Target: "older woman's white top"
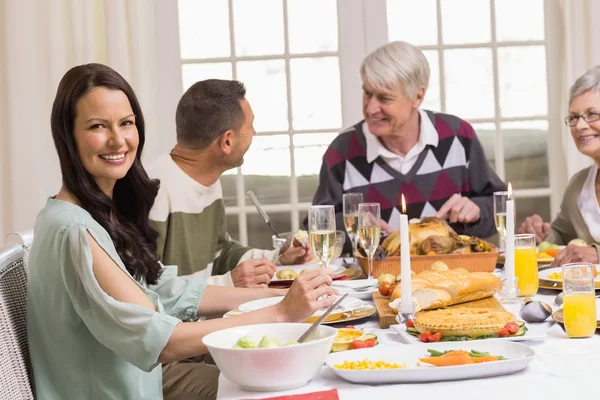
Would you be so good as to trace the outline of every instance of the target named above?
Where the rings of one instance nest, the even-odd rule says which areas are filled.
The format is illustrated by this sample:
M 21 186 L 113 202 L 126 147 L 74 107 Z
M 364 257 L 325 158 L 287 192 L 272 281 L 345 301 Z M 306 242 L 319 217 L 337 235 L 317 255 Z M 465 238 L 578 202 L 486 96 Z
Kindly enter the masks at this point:
M 597 165 L 593 165 L 589 170 L 587 178 L 582 188 L 578 201 L 578 205 L 583 218 L 586 222 L 590 233 L 596 242 L 600 242 L 600 209 L 596 193 L 596 178 L 598 173 L 598 169 Z

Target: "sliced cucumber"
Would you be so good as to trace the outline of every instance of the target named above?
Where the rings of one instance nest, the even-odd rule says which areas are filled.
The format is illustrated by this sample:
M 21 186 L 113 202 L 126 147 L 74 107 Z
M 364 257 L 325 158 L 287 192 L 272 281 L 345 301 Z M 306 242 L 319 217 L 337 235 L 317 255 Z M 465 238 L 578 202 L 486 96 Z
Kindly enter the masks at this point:
M 365 341 L 369 339 L 375 339 L 376 345 L 379 344 L 378 337 L 374 334 L 366 334 L 359 340 Z
M 412 335 L 414 336 L 418 336 L 420 334 L 418 330 L 417 329 L 413 327 L 409 327 L 408 329 L 407 327 L 407 332 Z
M 521 327 L 525 326 L 525 322 L 523 321 L 518 321 L 516 322 L 519 326 L 520 327 Z

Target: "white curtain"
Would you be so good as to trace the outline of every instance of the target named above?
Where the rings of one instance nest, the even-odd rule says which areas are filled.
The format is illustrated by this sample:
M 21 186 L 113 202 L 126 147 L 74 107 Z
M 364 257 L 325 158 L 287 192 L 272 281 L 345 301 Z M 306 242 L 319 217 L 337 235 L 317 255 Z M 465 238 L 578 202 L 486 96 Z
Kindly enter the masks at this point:
M 559 0 L 563 12 L 564 30 L 563 56 L 565 61 L 563 79 L 563 114 L 567 115 L 568 105 L 568 89 L 587 69 L 600 64 L 600 24 L 596 21 L 600 11 L 600 1 L 594 0 Z M 592 164 L 592 159 L 579 153 L 571 137 L 569 129 L 563 125 L 564 129 L 563 142 L 567 164 L 567 172 L 569 177 L 584 168 Z
M 0 0 L 0 234 L 0 244 L 9 232 L 32 228 L 37 212 L 43 207 L 47 197 L 56 194 L 61 184 L 60 169 L 50 130 L 50 112 L 58 83 L 66 71 L 76 65 L 93 62 L 104 63 L 121 73 L 133 87 L 141 103 L 146 122 L 146 138 L 145 159 L 152 159 L 175 143 L 174 111 L 181 92 L 178 42 L 166 47 L 172 50 L 172 54 L 158 54 L 162 22 L 171 19 L 167 27 L 178 26 L 171 20 L 177 17 L 175 3 L 143 0 Z

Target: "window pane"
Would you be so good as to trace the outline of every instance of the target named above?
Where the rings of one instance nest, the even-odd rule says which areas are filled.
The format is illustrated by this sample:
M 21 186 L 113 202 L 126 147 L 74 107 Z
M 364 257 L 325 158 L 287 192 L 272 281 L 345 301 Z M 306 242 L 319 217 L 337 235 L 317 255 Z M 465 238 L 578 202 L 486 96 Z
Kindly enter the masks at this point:
M 481 143 L 485 153 L 486 158 L 489 164 L 495 172 L 496 168 L 495 161 L 495 141 L 496 131 L 494 123 L 475 123 L 477 124 L 472 124 L 477 136 Z
M 546 68 L 546 56 L 544 46 L 520 46 L 518 47 L 503 47 L 498 49 L 498 61 L 499 87 L 501 115 L 505 117 L 534 116 L 547 114 L 547 91 Z
M 223 193 L 223 199 L 226 206 L 237 206 L 236 183 L 236 179 L 237 169 L 226 171 L 228 172 L 233 171 L 233 174 L 227 173 L 222 175 L 220 179 L 222 187 Z
M 269 135 L 267 136 L 255 136 L 249 150 L 244 157 L 244 163 L 241 168 L 244 175 L 245 185 L 246 190 L 252 190 L 262 204 L 274 204 L 289 203 L 290 199 L 289 190 L 289 176 L 291 175 L 290 156 L 289 149 L 290 139 L 289 135 Z M 253 204 L 250 200 L 246 198 L 246 204 Z
M 543 188 L 549 187 L 548 163 L 548 151 L 547 147 L 548 135 L 548 121 L 528 121 L 506 122 L 501 124 L 504 149 L 504 156 L 506 176 L 506 182 L 511 182 L 514 189 Z
M 248 238 L 248 245 L 251 247 L 270 250 L 273 249 L 272 238 L 273 233 L 259 214 L 247 214 Z M 279 213 L 269 212 L 268 214 L 273 225 L 280 234 L 292 231 L 291 230 L 291 216 L 289 212 Z
M 318 58 L 303 58 L 290 60 L 293 128 L 298 130 L 303 129 L 325 129 L 341 127 L 341 106 L 339 57 L 320 57 Z
M 490 6 L 489 0 L 441 0 L 442 22 L 442 40 L 444 44 L 486 43 L 491 41 Z
M 322 162 L 322 158 L 328 146 L 335 138 L 339 134 L 335 133 L 319 133 L 315 134 L 297 134 L 293 136 L 295 165 L 295 172 L 298 179 L 298 186 L 299 202 L 312 202 L 313 197 L 319 182 L 319 174 Z
M 285 64 L 285 60 L 269 60 L 267 61 L 246 61 L 237 63 L 237 79 L 241 81 L 246 85 L 247 91 L 247 98 L 253 110 L 255 117 L 254 126 L 257 132 L 266 131 L 284 131 L 288 130 L 288 115 L 286 85 Z
M 550 201 L 549 197 L 527 198 L 520 198 L 517 193 L 515 197 L 516 227 L 518 228 L 525 218 L 535 214 L 540 215 L 545 222 L 551 222 Z
M 235 50 L 237 56 L 254 56 L 274 54 L 284 54 L 283 9 L 282 0 L 233 0 L 233 7 Z M 256 19 L 260 16 L 260 22 Z
M 494 96 L 491 49 L 483 48 L 480 49 L 460 49 L 444 51 L 446 95 L 446 112 L 464 119 L 475 118 L 494 118 Z
M 229 9 L 227 0 L 179 0 L 178 5 L 180 46 L 181 56 L 184 59 L 197 58 L 204 58 L 227 57 L 231 55 L 230 42 L 229 17 Z
M 501 0 L 495 2 L 496 30 L 496 37 L 497 41 L 517 41 L 540 40 L 544 40 L 544 7 L 543 0 Z
M 423 52 L 429 62 L 430 70 L 430 74 L 429 85 L 423 102 L 421 108 L 429 110 L 441 111 L 440 84 L 439 59 L 439 54 L 437 50 L 432 50 Z
M 212 63 L 190 64 L 186 64 L 182 65 L 182 71 L 183 91 L 185 92 L 190 86 L 199 81 L 209 79 L 232 79 L 232 65 L 228 62 L 224 62 L 220 63 Z
M 388 37 L 390 41 L 400 40 L 405 41 L 417 46 L 422 45 L 436 45 L 438 42 L 438 34 L 437 13 L 436 0 L 422 0 L 418 1 L 410 0 L 387 0 L 387 13 Z
M 289 51 L 293 54 L 338 51 L 337 0 L 287 0 L 287 7 L 289 44 Z

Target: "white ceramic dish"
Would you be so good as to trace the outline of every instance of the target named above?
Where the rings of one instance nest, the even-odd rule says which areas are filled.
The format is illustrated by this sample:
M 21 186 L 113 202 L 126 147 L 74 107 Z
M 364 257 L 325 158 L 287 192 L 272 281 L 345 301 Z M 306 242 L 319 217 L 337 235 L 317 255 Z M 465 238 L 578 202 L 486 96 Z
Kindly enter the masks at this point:
M 243 304 L 238 307 L 238 310 L 243 313 L 246 313 L 258 310 L 278 303 L 285 297 L 281 296 L 267 298 L 255 300 Z M 335 313 L 345 312 L 349 312 L 357 309 L 363 306 L 364 302 L 358 298 L 350 297 L 346 297 L 339 306 L 339 309 L 334 310 Z M 323 314 L 327 309 L 320 309 L 315 312 L 312 316 L 319 316 Z
M 313 333 L 307 342 L 302 344 L 273 348 L 249 349 L 234 349 L 233 347 L 239 338 L 243 336 L 251 336 L 258 342 L 265 335 L 277 337 L 282 343 L 292 340 L 297 340 L 308 328 L 311 324 L 295 323 L 282 323 L 280 324 L 269 324 L 253 325 L 224 329 L 205 336 L 203 340 L 221 372 L 230 380 L 239 385 L 242 389 L 252 391 L 279 391 L 291 389 L 306 385 L 320 370 L 331 348 L 334 339 L 337 334 L 337 329 L 321 325 Z
M 562 280 L 554 279 L 550 278 L 549 275 L 550 275 L 557 272 L 562 274 L 562 268 L 560 267 L 554 267 L 556 268 L 551 268 L 540 271 L 539 272 L 539 278 L 542 279 L 550 281 L 561 282 L 562 284 Z M 599 275 L 595 277 L 594 281 L 596 282 L 600 282 L 600 273 Z M 596 269 L 600 272 L 600 265 L 596 265 Z
M 486 343 L 490 341 L 510 342 L 523 341 L 542 341 L 548 338 L 546 332 L 549 328 L 543 324 L 526 324 L 528 331 L 522 336 L 516 336 L 501 338 L 494 338 L 473 340 L 458 342 L 441 342 L 444 343 L 463 343 L 467 345 L 470 345 L 475 342 L 477 347 L 481 343 Z M 403 324 L 390 325 L 390 328 L 396 333 L 398 333 L 404 343 L 409 344 L 429 345 L 433 343 L 423 343 L 415 336 L 410 335 L 406 330 L 406 326 Z
M 357 279 L 355 280 L 345 280 L 335 281 L 332 283 L 332 287 L 339 291 L 342 295 L 347 293 L 348 295 L 365 300 L 368 300 L 372 298 L 372 292 L 378 290 L 377 283 L 378 283 L 377 279 Z M 368 285 L 373 285 L 373 287 L 367 290 L 363 291 L 356 291 L 351 288 L 358 288 L 363 287 Z
M 505 341 L 495 341 L 491 342 L 475 342 L 431 343 L 424 346 L 378 346 L 374 348 L 356 350 L 329 354 L 325 363 L 338 375 L 344 379 L 354 383 L 371 384 L 423 382 L 431 382 L 481 378 L 514 373 L 523 369 L 534 359 L 535 353 L 530 347 L 522 344 Z M 435 367 L 424 364 L 417 366 L 418 358 L 429 357 L 428 348 L 434 349 L 439 351 L 463 349 L 468 351 L 473 350 L 488 352 L 492 355 L 503 356 L 510 360 L 489 362 L 459 366 L 441 367 Z M 345 360 L 352 361 L 358 361 L 366 358 L 372 361 L 384 361 L 390 363 L 406 364 L 407 368 L 384 370 L 342 370 L 334 367 L 335 364 L 342 364 Z

